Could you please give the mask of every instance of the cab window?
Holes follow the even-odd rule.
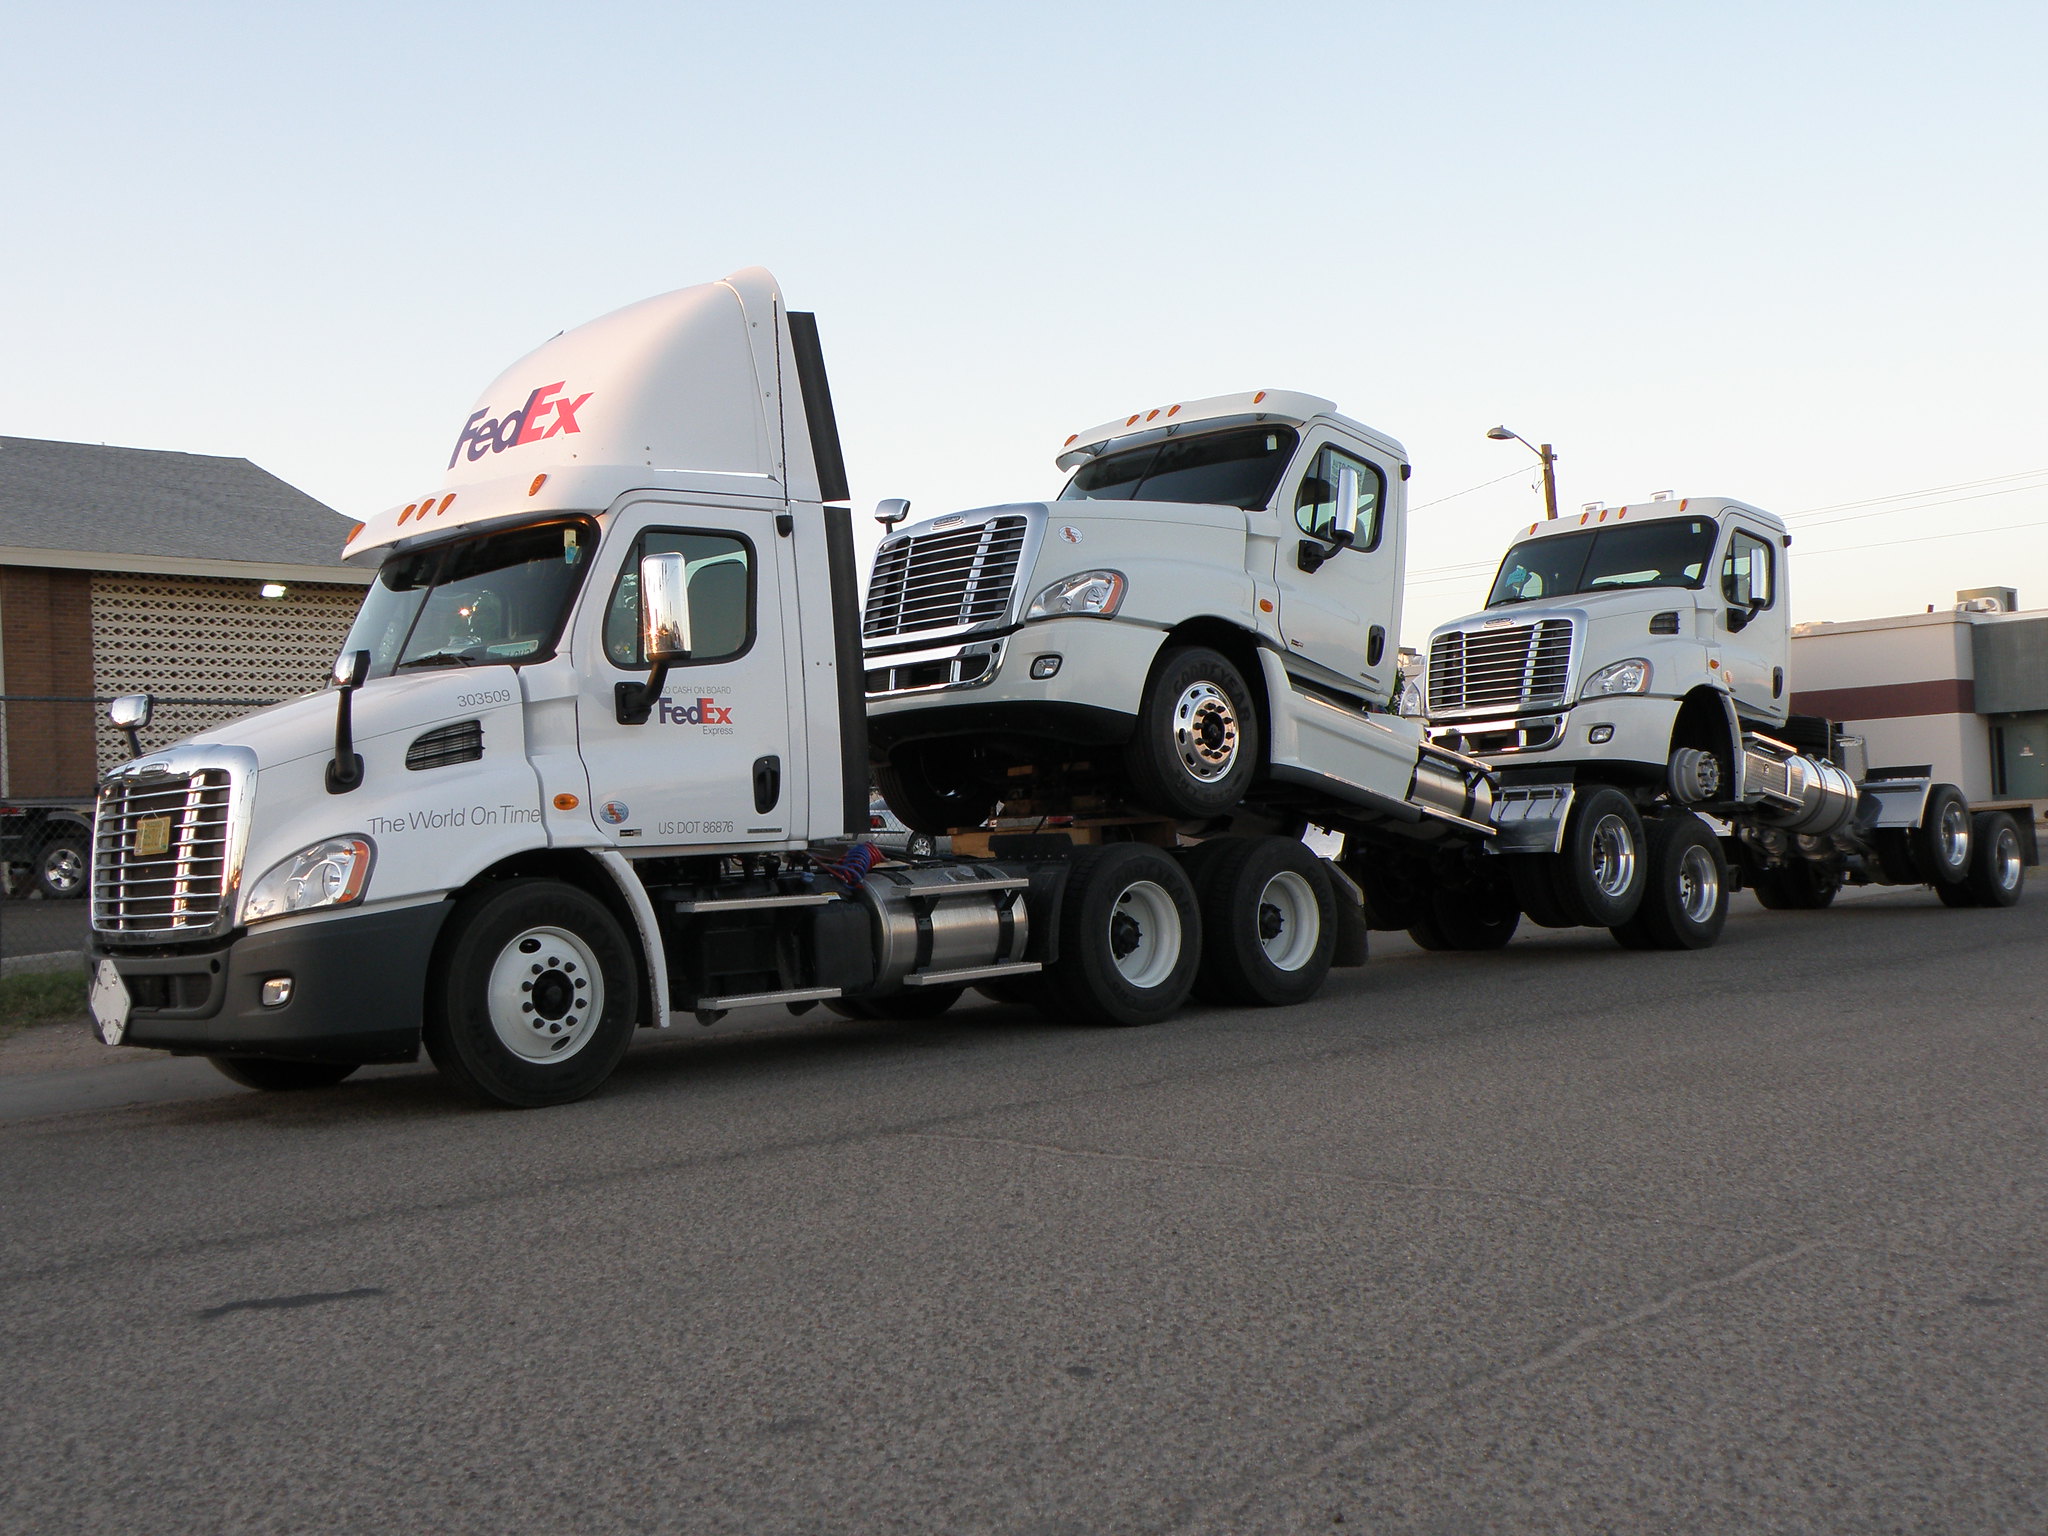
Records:
[[[685,557],[691,626],[691,657],[684,666],[731,660],[751,648],[754,630],[755,588],[752,544],[738,535],[704,530],[652,529],[640,535],[623,567],[606,611],[604,640],[607,657],[620,668],[637,669],[645,666],[639,587],[639,563],[646,554],[679,553]]]
[[[1738,528],[1732,535],[1722,568],[1722,589],[1727,602],[1735,608],[1770,608],[1775,602],[1773,552],[1768,543]]]
[[[1353,547],[1364,551],[1376,548],[1380,539],[1384,478],[1376,466],[1327,445],[1318,452],[1298,488],[1295,503],[1296,522],[1303,532],[1328,542],[1335,523],[1336,501],[1343,468],[1354,469],[1357,481],[1356,510],[1357,535]]]

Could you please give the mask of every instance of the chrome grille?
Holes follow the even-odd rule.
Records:
[[[1565,702],[1569,689],[1573,626],[1570,619],[1554,618],[1528,623],[1450,632],[1435,638],[1428,663],[1427,712],[1430,717],[1475,712],[1558,706]]]
[[[928,631],[958,629],[999,620],[1007,616],[1026,530],[1025,517],[1000,516],[980,525],[887,539],[876,552],[862,632],[867,640]]]
[[[107,934],[191,935],[208,932],[221,925],[230,865],[232,775],[224,768],[184,773],[113,778],[100,791],[95,830],[92,887],[92,927]],[[162,842],[161,852],[152,845],[152,837]]]

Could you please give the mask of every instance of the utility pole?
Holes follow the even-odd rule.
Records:
[[[1558,514],[1554,470],[1556,456],[1551,444],[1536,445],[1500,424],[1485,434],[1490,440],[1517,440],[1537,454],[1542,464],[1547,519],[1555,520]]]

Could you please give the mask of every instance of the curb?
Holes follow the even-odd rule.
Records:
[[[56,972],[72,969],[83,971],[89,969],[84,952],[67,950],[28,955],[10,956],[0,960],[0,976],[30,973]]]

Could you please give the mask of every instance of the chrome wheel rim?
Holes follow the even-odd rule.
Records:
[[[2017,888],[2022,882],[2024,865],[2019,840],[2015,831],[2009,827],[2000,827],[1994,845],[1994,870],[1999,889],[2010,890]]]
[[[1278,970],[1290,972],[1300,970],[1312,957],[1320,937],[1320,912],[1312,886],[1300,873],[1290,870],[1273,875],[1260,894],[1256,914],[1259,942],[1269,962]]]
[[[1236,761],[1239,743],[1239,726],[1229,697],[1213,683],[1201,680],[1184,689],[1175,705],[1173,716],[1174,751],[1186,772],[1195,779],[1206,784],[1226,776]]]
[[[573,1057],[588,1043],[604,1010],[604,988],[600,963],[580,936],[555,926],[536,926],[519,933],[504,946],[492,968],[487,989],[490,1020],[501,1043],[523,1061],[553,1063]]]
[[[1970,831],[1967,810],[1961,803],[1951,800],[1943,806],[1937,827],[1938,843],[1941,857],[1946,868],[1957,871],[1964,869],[1968,864]]]
[[[1119,894],[1111,910],[1108,927],[1109,951],[1119,975],[1134,988],[1149,989],[1161,985],[1169,978],[1180,960],[1183,933],[1180,913],[1170,894],[1160,884],[1148,880],[1133,882]]]
[[[1690,923],[1699,924],[1708,921],[1718,905],[1720,897],[1720,879],[1715,860],[1706,848],[1695,844],[1688,847],[1680,861],[1678,873],[1678,902],[1685,917]]]
[[[1637,861],[1635,841],[1625,820],[1618,815],[1611,813],[1602,817],[1594,826],[1591,839],[1591,875],[1595,885],[1606,897],[1618,897],[1626,893],[1634,880]]]
[[[51,888],[66,894],[80,888],[85,878],[85,860],[76,849],[65,847],[46,856],[43,866],[44,879]]]

